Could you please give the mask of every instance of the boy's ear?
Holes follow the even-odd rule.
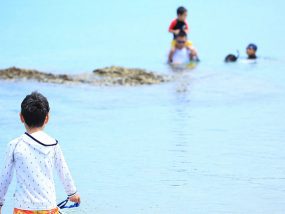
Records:
[[[45,119],[44,123],[45,125],[49,122],[49,118],[50,114],[48,113]]]
[[[25,123],[25,121],[23,115],[22,116],[21,111],[19,114],[21,122],[24,123]]]

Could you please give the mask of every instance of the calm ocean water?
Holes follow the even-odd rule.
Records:
[[[51,120],[46,131],[60,141],[82,198],[82,206],[73,212],[78,213],[183,213],[238,213],[284,213],[285,185],[285,152],[284,139],[285,115],[284,30],[283,26],[285,2],[279,1],[203,1],[149,1],[87,1],[13,1],[1,3],[0,68],[15,66],[59,73],[70,73],[91,72],[94,68],[112,65],[119,65],[144,68],[176,76],[176,80],[171,83],[152,86],[132,87],[98,87],[79,85],[72,86],[44,84],[33,82],[0,82],[0,155],[2,159],[7,142],[25,132],[18,118],[19,107],[24,96],[34,90],[38,90],[48,97],[51,107]],[[199,51],[202,61],[196,68],[190,71],[173,73],[165,63],[167,51],[172,37],[167,32],[168,23],[175,17],[175,8],[181,4],[189,8],[189,23],[192,30],[190,37]],[[258,54],[260,58],[255,64],[241,63],[227,65],[223,63],[224,56],[239,49],[242,54],[248,42],[256,42],[259,47]],[[3,213],[12,213],[15,179],[9,190]],[[63,189],[57,180],[59,202],[65,198]]]

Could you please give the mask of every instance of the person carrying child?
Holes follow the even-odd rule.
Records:
[[[187,34],[189,33],[189,28],[188,24],[186,20],[187,16],[188,13],[186,8],[181,6],[182,7],[178,7],[177,12],[177,18],[172,21],[169,27],[168,31],[173,34],[173,39],[171,43],[171,48],[170,55],[173,55],[176,49],[176,38],[179,33],[183,31],[184,32]],[[193,59],[196,58],[198,59],[197,52],[193,45],[191,41],[187,40],[186,44],[185,45],[187,49],[191,52],[191,55]]]
[[[80,197],[78,193],[58,141],[51,137],[43,131],[49,120],[49,111],[50,109],[48,101],[43,95],[37,92],[33,92],[25,97],[21,104],[20,120],[25,126],[26,132],[19,137],[13,140],[9,143],[4,162],[4,167],[0,175],[0,214],[4,201],[5,196],[13,176],[13,171],[15,171],[17,180],[16,190],[14,196],[14,214],[30,214],[34,213],[49,214],[58,214],[59,211],[57,207],[55,186],[53,176],[53,171],[55,167],[60,179],[68,196],[69,200],[76,203],[80,203]]]

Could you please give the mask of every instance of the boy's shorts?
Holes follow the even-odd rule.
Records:
[[[15,207],[14,212],[13,214],[59,214],[59,209],[57,208],[50,210],[35,211],[25,210],[21,210],[16,208]]]
[[[194,46],[193,45],[193,43],[191,41],[187,40],[186,45],[188,47]],[[176,44],[176,40],[172,40],[171,44],[171,48],[174,48]]]

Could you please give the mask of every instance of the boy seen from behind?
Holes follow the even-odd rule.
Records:
[[[15,171],[17,180],[16,190],[14,196],[14,214],[30,214],[34,213],[49,214],[58,214],[59,211],[57,207],[55,186],[53,176],[54,167],[59,176],[70,201],[80,204],[80,197],[78,194],[69,169],[57,140],[51,137],[43,131],[49,120],[49,112],[50,108],[46,97],[39,93],[35,92],[26,96],[21,104],[20,121],[24,124],[26,131],[23,135],[13,140],[9,143],[4,162],[4,167],[0,174],[0,214],[1,214],[1,208],[4,203],[4,198],[13,176],[13,171]]]

